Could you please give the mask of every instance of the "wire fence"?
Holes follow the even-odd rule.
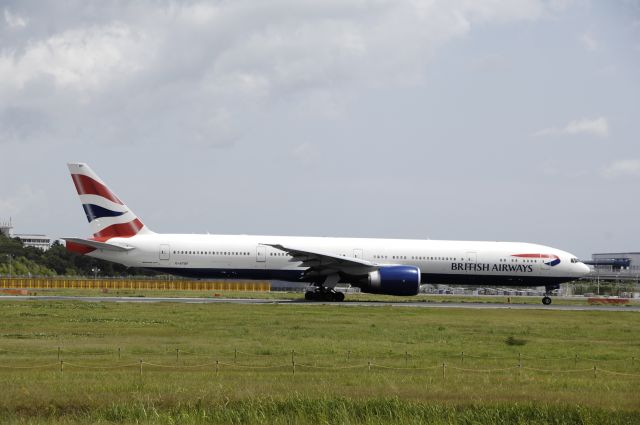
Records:
[[[618,378],[622,377],[636,379],[640,379],[640,373],[629,373],[611,370],[595,366],[586,368],[562,370],[525,367],[517,365],[513,366],[487,369],[465,368],[450,365],[445,362],[441,364],[428,367],[400,367],[385,365],[369,362],[343,366],[345,365],[321,366],[294,362],[272,365],[252,365],[217,361],[193,365],[183,365],[161,364],[140,360],[139,362],[104,366],[74,363],[61,360],[60,362],[37,365],[24,366],[10,365],[0,365],[0,371],[12,370],[23,371],[36,369],[40,370],[57,371],[61,374],[74,370],[112,371],[117,370],[137,370],[140,376],[146,373],[173,371],[185,372],[186,371],[214,373],[216,376],[226,371],[258,371],[263,372],[272,371],[289,372],[294,375],[298,372],[306,370],[313,371],[315,370],[341,372],[348,370],[361,370],[370,373],[376,371],[409,371],[417,373],[432,373],[441,374],[444,380],[448,374],[454,372],[464,374],[490,374],[510,372],[532,372],[536,374],[574,374],[596,378],[601,375],[607,375]]]
[[[63,355],[72,356],[110,356],[137,355],[174,356],[178,359],[188,357],[202,357],[206,358],[221,357],[233,357],[235,361],[244,357],[251,359],[269,359],[286,358],[305,357],[330,357],[334,359],[347,360],[358,358],[366,358],[370,359],[379,358],[392,359],[409,361],[427,357],[423,354],[417,354],[406,351],[402,352],[395,352],[391,351],[373,354],[352,351],[315,353],[296,350],[276,351],[259,349],[253,353],[239,349],[225,350],[213,353],[175,348],[163,347],[164,351],[151,348],[142,349],[138,348],[128,349],[121,347],[98,348],[87,350],[77,349],[60,345],[56,347],[20,349],[0,347],[0,355],[10,354],[29,355],[56,355],[58,361]],[[457,353],[437,354],[438,358],[452,361],[456,359],[463,363],[468,360],[491,361],[503,361],[514,360],[521,364],[525,361],[536,361],[557,362],[562,361],[585,362],[626,362],[632,365],[640,365],[640,357],[634,356],[614,357],[610,355],[603,357],[592,357],[576,354],[561,356],[536,355],[519,352],[508,355],[472,354],[463,351]]]
[[[418,355],[407,352],[390,352],[371,355],[349,351],[342,353],[305,353],[294,350],[274,352],[267,350],[252,353],[236,349],[213,353],[165,348],[164,352],[149,350],[142,353],[135,350],[126,350],[121,347],[114,349],[76,350],[60,346],[59,347],[24,350],[0,348],[0,372],[38,370],[60,371],[81,370],[108,371],[135,369],[139,374],[162,371],[203,372],[219,374],[225,371],[259,371],[297,372],[362,370],[367,372],[378,371],[406,371],[414,373],[439,373],[446,379],[447,373],[470,374],[487,374],[515,372],[519,375],[524,372],[531,374],[573,374],[597,377],[602,375],[620,378],[640,379],[640,364],[635,356],[598,358],[582,356],[578,354],[563,356],[540,356],[524,353],[508,356],[477,355],[464,352],[436,356]],[[23,363],[28,355],[42,360],[41,364]],[[7,355],[18,355],[23,358],[14,359],[16,364],[9,363]],[[48,362],[43,357],[51,357]],[[541,363],[546,366],[537,367]]]

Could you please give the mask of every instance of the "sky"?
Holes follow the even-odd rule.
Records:
[[[535,242],[565,250],[587,259],[593,252],[640,251],[640,136],[640,1],[538,0],[336,0],[133,1],[0,1],[0,222],[12,218],[16,233],[45,233],[54,238],[88,235],[89,229],[65,164],[86,161],[151,230],[161,233],[262,234]]]

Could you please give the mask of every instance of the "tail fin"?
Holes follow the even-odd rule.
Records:
[[[130,237],[140,233],[152,233],[142,222],[107,186],[87,164],[79,163],[69,163],[68,167],[93,234],[93,239],[104,241],[114,237]]]

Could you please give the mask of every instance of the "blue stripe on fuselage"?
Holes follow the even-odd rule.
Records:
[[[544,263],[552,267],[557,265],[562,261],[558,258],[555,259],[547,263]]]
[[[83,208],[87,217],[88,221],[91,222],[97,218],[110,217],[116,217],[125,214],[124,212],[113,211],[97,205],[93,204],[83,204]]]

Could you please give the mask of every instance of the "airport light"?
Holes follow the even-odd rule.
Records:
[[[101,270],[97,267],[94,267],[91,269],[94,274],[94,279],[97,279],[97,275],[100,271]]]

